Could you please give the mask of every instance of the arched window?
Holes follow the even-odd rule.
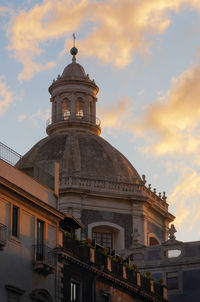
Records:
[[[54,108],[53,121],[57,121],[57,103],[55,100],[54,104]]]
[[[90,99],[89,104],[89,120],[92,121],[92,114],[93,116],[92,107],[92,102]]]
[[[95,239],[96,243],[97,243],[105,247],[111,248],[112,250],[113,246],[113,230],[107,227],[101,228],[96,227],[98,228],[93,228],[92,233],[92,239]]]
[[[160,243],[159,242],[156,238],[152,237],[150,237],[149,240],[149,246],[159,245]]]
[[[95,239],[97,243],[105,247],[109,247],[113,249],[124,249],[125,245],[125,234],[124,230],[125,229],[120,226],[110,222],[105,221],[101,221],[93,223],[92,223],[88,225],[88,237],[91,238]]]
[[[76,102],[76,116],[78,119],[82,119],[84,115],[84,101],[80,98],[78,98]]]
[[[51,296],[47,290],[43,289],[35,289],[35,291],[34,289],[30,295],[31,300],[34,302],[53,302],[53,300]]]
[[[64,120],[65,120],[69,119],[70,115],[70,101],[68,99],[64,99],[62,103],[62,116]]]

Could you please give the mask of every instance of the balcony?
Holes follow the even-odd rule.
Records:
[[[10,148],[1,142],[0,143],[0,159],[1,159],[6,162],[12,165],[13,166],[15,166],[18,161],[19,161],[22,156],[15,151]]]
[[[42,244],[38,245],[33,245],[33,268],[37,273],[45,275],[51,274],[55,270],[56,260],[54,250],[44,245],[40,245]]]
[[[96,133],[100,133],[101,131],[100,125],[100,121],[96,116],[88,115],[87,115],[83,113],[70,113],[70,112],[67,114],[63,114],[55,115],[49,118],[46,123],[46,130],[49,135],[53,132],[58,131],[63,131],[66,127],[69,128],[75,128],[79,127],[89,129],[94,132]]]
[[[100,120],[96,117],[91,115],[87,115],[82,113],[73,114],[67,113],[69,114],[59,115],[53,116],[49,118],[46,122],[46,127],[47,127],[52,124],[55,123],[63,121],[68,122],[75,121],[80,122],[80,121],[89,123],[94,124],[99,127],[100,125]]]
[[[7,227],[4,225],[0,223],[0,250],[4,250],[2,249],[5,247],[6,243],[6,233]]]

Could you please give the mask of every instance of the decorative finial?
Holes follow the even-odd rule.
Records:
[[[142,178],[144,185],[146,184],[146,177],[143,173]]]
[[[75,46],[75,43],[76,37],[74,32],[72,36],[73,36],[73,47],[72,47],[70,52],[73,57],[72,58],[72,62],[76,62],[76,56],[75,58],[76,54],[77,56],[78,50]]]

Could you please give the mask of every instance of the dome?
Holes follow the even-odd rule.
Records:
[[[72,62],[72,63],[66,66],[62,74],[61,78],[73,78],[82,79],[86,79],[86,77],[87,77],[83,67],[79,64],[75,62]]]
[[[48,170],[53,175],[54,162],[60,162],[60,172],[61,178],[68,175],[71,176],[76,176],[97,179],[104,179],[123,182],[134,183],[141,180],[140,176],[128,160],[117,150],[102,138],[92,133],[71,130],[66,133],[53,135],[47,137],[38,142],[28,153],[24,155],[17,165],[20,169],[25,169],[31,162],[45,170]]]

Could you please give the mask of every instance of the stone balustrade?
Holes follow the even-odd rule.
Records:
[[[166,197],[164,191],[162,198],[161,196],[156,194],[156,192],[151,191],[151,189],[146,187],[143,182],[139,183],[133,183],[119,182],[110,180],[102,179],[95,179],[83,177],[69,176],[63,176],[61,181],[60,186],[61,189],[70,188],[82,188],[96,191],[95,190],[108,192],[108,191],[126,194],[127,195],[129,196],[133,194],[139,196],[146,197],[152,200],[157,203],[157,205],[165,210],[167,210],[168,206],[166,202]]]

